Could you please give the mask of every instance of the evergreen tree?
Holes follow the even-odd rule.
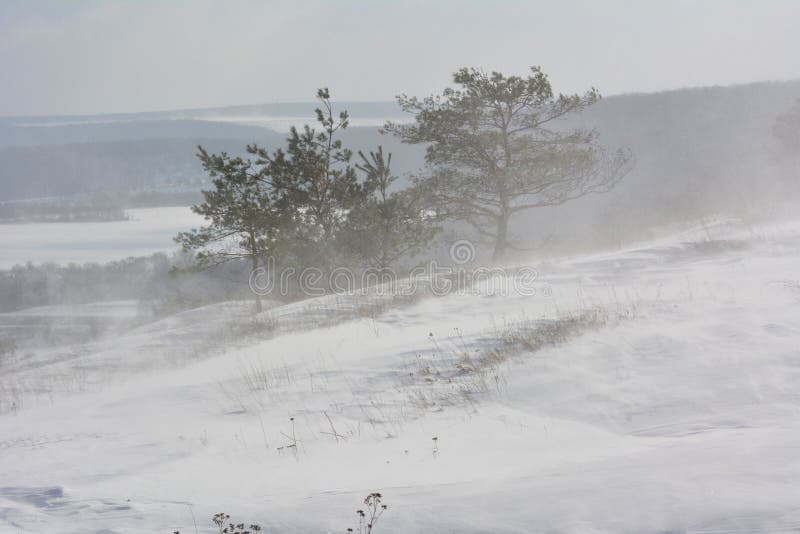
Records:
[[[418,252],[434,238],[437,230],[434,224],[433,216],[424,209],[417,191],[413,189],[390,192],[390,186],[398,178],[391,173],[391,153],[384,157],[383,149],[379,146],[377,152],[370,152],[368,157],[359,150],[360,163],[355,167],[365,174],[364,189],[368,197],[357,205],[349,212],[343,237],[344,248],[369,267],[381,270],[391,268],[402,258]]]
[[[578,112],[598,101],[600,96],[594,88],[583,95],[554,95],[548,78],[537,66],[528,77],[506,76],[497,72],[488,73],[475,69],[463,68],[454,74],[455,88],[446,88],[441,95],[421,99],[400,95],[397,101],[403,109],[415,115],[415,122],[409,125],[387,124],[384,130],[397,134],[404,142],[428,144],[426,158],[431,174],[418,180],[418,186],[425,189],[443,216],[465,221],[493,243],[493,260],[501,260],[512,245],[509,236],[509,224],[514,214],[537,207],[555,205],[592,193],[606,192],[612,188],[630,167],[631,155],[622,150],[609,157],[598,143],[595,131],[575,129],[567,131],[553,128],[555,121],[572,113]]]
[[[186,250],[193,252],[200,266],[208,266],[235,260],[248,259],[254,271],[275,251],[280,229],[284,216],[263,181],[261,172],[254,170],[253,163],[240,157],[231,157],[224,152],[218,155],[209,153],[199,146],[198,156],[204,168],[213,179],[213,189],[203,192],[204,202],[192,207],[193,211],[206,219],[209,224],[201,228],[178,234],[175,239]],[[256,312],[262,310],[260,298],[255,294]]]
[[[335,117],[328,88],[318,90],[317,96],[323,107],[315,109],[319,130],[305,125],[302,131],[292,126],[287,142],[287,147],[271,153],[267,150],[254,145],[248,146],[248,151],[258,157],[257,163],[263,165],[262,180],[272,188],[277,196],[277,205],[284,211],[297,218],[299,226],[295,228],[294,238],[298,249],[305,249],[302,259],[306,265],[311,264],[324,270],[330,268],[335,256],[332,244],[337,232],[341,229],[349,210],[364,199],[364,192],[357,179],[355,168],[351,164],[352,152],[344,147],[338,136],[349,124],[348,114],[344,110]],[[316,252],[310,257],[311,250]]]

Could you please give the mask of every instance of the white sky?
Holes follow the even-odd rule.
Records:
[[[800,78],[800,0],[694,0],[468,1],[296,0],[292,1],[202,0],[164,1],[1,0],[0,5],[0,115],[100,113],[312,100],[318,86],[329,85],[336,100],[390,100],[399,92],[423,96],[442,89],[458,66],[473,66],[521,75],[529,65],[541,65],[559,92],[583,91],[594,84],[604,95],[692,86]]]

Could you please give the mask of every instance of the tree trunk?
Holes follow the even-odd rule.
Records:
[[[502,128],[503,147],[505,159],[505,165],[502,172],[497,177],[498,194],[500,205],[500,212],[497,219],[497,229],[495,245],[492,260],[493,264],[497,264],[503,260],[505,256],[508,242],[508,223],[511,215],[508,185],[508,173],[512,165],[512,154],[510,141],[508,131],[508,123],[504,120]]]
[[[497,229],[493,254],[492,261],[495,265],[504,259],[506,253],[507,245],[508,221],[509,223],[510,213],[503,209],[497,220]]]
[[[257,248],[255,234],[252,230],[249,234],[251,248],[252,274],[256,272],[259,267],[258,253]],[[255,299],[255,313],[257,314],[262,312],[263,310],[260,294],[252,289]]]
[[[261,299],[259,292],[253,291],[255,299],[255,313],[257,314],[262,312],[263,310]],[[254,273],[258,268],[258,257],[254,254],[252,257],[252,267]]]

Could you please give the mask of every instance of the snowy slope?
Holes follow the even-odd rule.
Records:
[[[0,532],[213,532],[210,516],[223,510],[237,520],[260,523],[270,532],[341,532],[357,523],[354,512],[368,492],[381,491],[389,508],[374,532],[797,532],[800,519],[800,224],[751,229],[720,226],[619,252],[572,258],[539,266],[541,289],[535,296],[463,294],[360,307],[355,298],[329,297],[267,310],[259,319],[244,319],[243,306],[211,307],[154,323],[74,351],[69,358],[38,354],[36,367],[19,362],[1,367],[6,409],[0,416]],[[58,387],[58,377],[70,374],[83,368],[81,387]],[[11,409],[9,383],[29,383]],[[247,323],[244,338],[232,325]]]

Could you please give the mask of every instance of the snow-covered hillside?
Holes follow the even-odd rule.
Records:
[[[800,235],[800,224],[744,228],[729,224],[684,234],[626,251],[572,258],[537,266],[540,283],[535,295],[457,294],[398,301],[365,297],[326,297],[282,307],[274,306],[255,319],[247,317],[246,302],[211,306],[138,327],[88,344],[8,357],[0,365],[0,532],[94,533],[213,532],[210,516],[224,510],[236,521],[260,523],[268,532],[342,532],[357,525],[355,511],[369,492],[380,491],[389,507],[373,532],[515,532],[796,532],[800,527]]]

